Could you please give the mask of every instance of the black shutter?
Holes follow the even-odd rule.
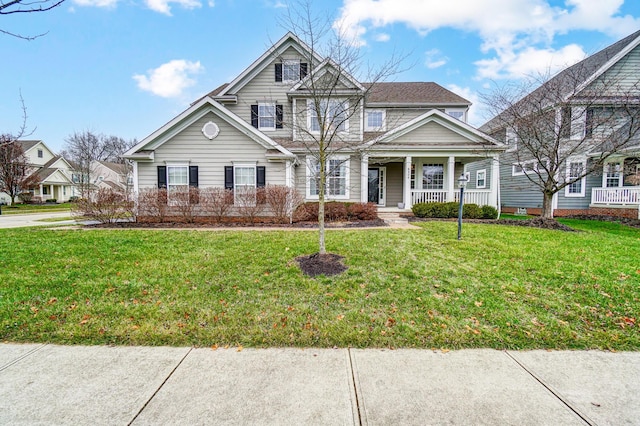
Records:
[[[256,185],[258,188],[265,187],[266,183],[266,175],[265,166],[257,166],[256,169]]]
[[[192,187],[198,187],[198,166],[189,166],[189,186]]]
[[[300,78],[301,80],[305,78],[308,72],[308,67],[307,63],[300,63]]]
[[[158,188],[167,188],[167,173],[166,166],[157,166],[157,178]]]
[[[225,166],[225,189],[228,189],[233,190],[234,186],[234,173],[233,166]]]
[[[275,66],[275,81],[278,82],[282,82],[283,80],[283,67],[282,63],[276,63]]]
[[[276,114],[276,120],[275,125],[276,129],[282,129],[283,127],[283,105],[279,104],[275,104]]]
[[[256,104],[252,105],[251,106],[251,123],[253,127],[257,128],[259,127],[258,116],[258,105]]]

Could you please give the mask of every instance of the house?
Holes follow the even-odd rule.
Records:
[[[48,200],[56,200],[56,202],[64,202],[69,200],[72,196],[76,195],[75,185],[73,181],[73,167],[62,156],[56,155],[42,140],[19,140],[15,142],[20,144],[29,164],[37,178],[35,185],[29,188],[33,202],[45,202]],[[7,205],[11,203],[10,197],[4,193],[0,193],[0,201],[5,201]]]
[[[133,184],[136,192],[145,188],[166,187],[169,191],[188,186],[217,186],[235,190],[272,184],[293,186],[309,201],[318,200],[318,161],[313,154],[317,147],[311,140],[324,128],[324,118],[333,120],[331,131],[338,137],[327,165],[327,199],[356,202],[372,202],[383,208],[409,208],[417,202],[452,201],[457,197],[457,178],[463,172],[465,164],[490,157],[495,159],[504,149],[503,145],[466,122],[470,102],[435,83],[429,82],[360,82],[329,59],[320,57],[293,33],[287,33],[231,82],[223,84],[195,102],[191,106],[122,155],[133,162]],[[498,182],[488,177],[483,187],[467,191],[465,201],[498,207]],[[319,101],[312,88],[326,90]],[[319,107],[329,111],[326,115],[316,113]],[[331,85],[322,87],[323,81],[332,81]],[[495,161],[492,170],[498,167]]]
[[[564,83],[566,92],[560,102],[549,106],[553,119],[550,125],[554,127],[560,148],[558,152],[565,158],[558,171],[558,181],[567,185],[553,196],[551,208],[555,216],[588,214],[638,218],[640,214],[640,140],[637,127],[640,97],[640,30],[564,70],[521,100],[522,104],[533,98],[541,99],[541,92]],[[482,126],[481,130],[508,144],[509,148],[501,158],[500,174],[502,211],[540,214],[543,203],[542,191],[529,178],[536,179],[542,159],[532,157],[518,146],[517,124],[505,125],[505,120],[498,115]],[[467,167],[472,182],[483,183],[486,178],[483,162]],[[620,143],[619,149],[613,150],[616,142]]]
[[[106,188],[118,191],[127,191],[133,186],[133,178],[127,165],[122,163],[117,163],[105,161],[93,161],[90,166],[91,173],[90,182],[95,188]]]

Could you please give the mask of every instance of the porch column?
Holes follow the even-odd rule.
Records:
[[[455,173],[455,156],[448,156],[447,179],[447,202],[451,202],[455,201],[455,184],[456,180]]]
[[[39,186],[39,190],[40,198],[43,202],[44,201],[43,186],[41,183]]]
[[[361,202],[365,204],[368,200],[368,171],[369,157],[365,154],[361,154],[361,167],[360,174],[361,180],[360,184],[361,190],[360,192],[361,196]]]
[[[403,176],[404,180],[403,187],[403,201],[405,209],[412,209],[411,188],[411,174],[412,156],[406,156],[404,163],[404,172]]]
[[[52,183],[50,186],[50,198],[55,198],[54,190],[54,186]]]
[[[500,178],[499,157],[497,156],[492,157],[491,166],[490,187],[489,204],[499,210],[499,198],[500,182]]]
[[[286,160],[285,165],[285,186],[289,187],[293,187],[292,182],[292,176],[293,172],[292,167],[292,161],[290,160]]]

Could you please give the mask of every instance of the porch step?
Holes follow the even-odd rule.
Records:
[[[409,226],[409,222],[406,218],[400,217],[399,213],[389,212],[378,212],[378,216],[391,226]]]

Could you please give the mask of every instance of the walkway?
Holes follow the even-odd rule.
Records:
[[[41,424],[69,425],[258,424],[336,424],[367,425],[412,424],[615,425],[640,424],[640,353],[613,353],[594,351],[531,351],[525,352],[486,350],[436,351],[426,350],[278,349],[65,346],[34,344],[0,344],[0,424],[22,425]]]

